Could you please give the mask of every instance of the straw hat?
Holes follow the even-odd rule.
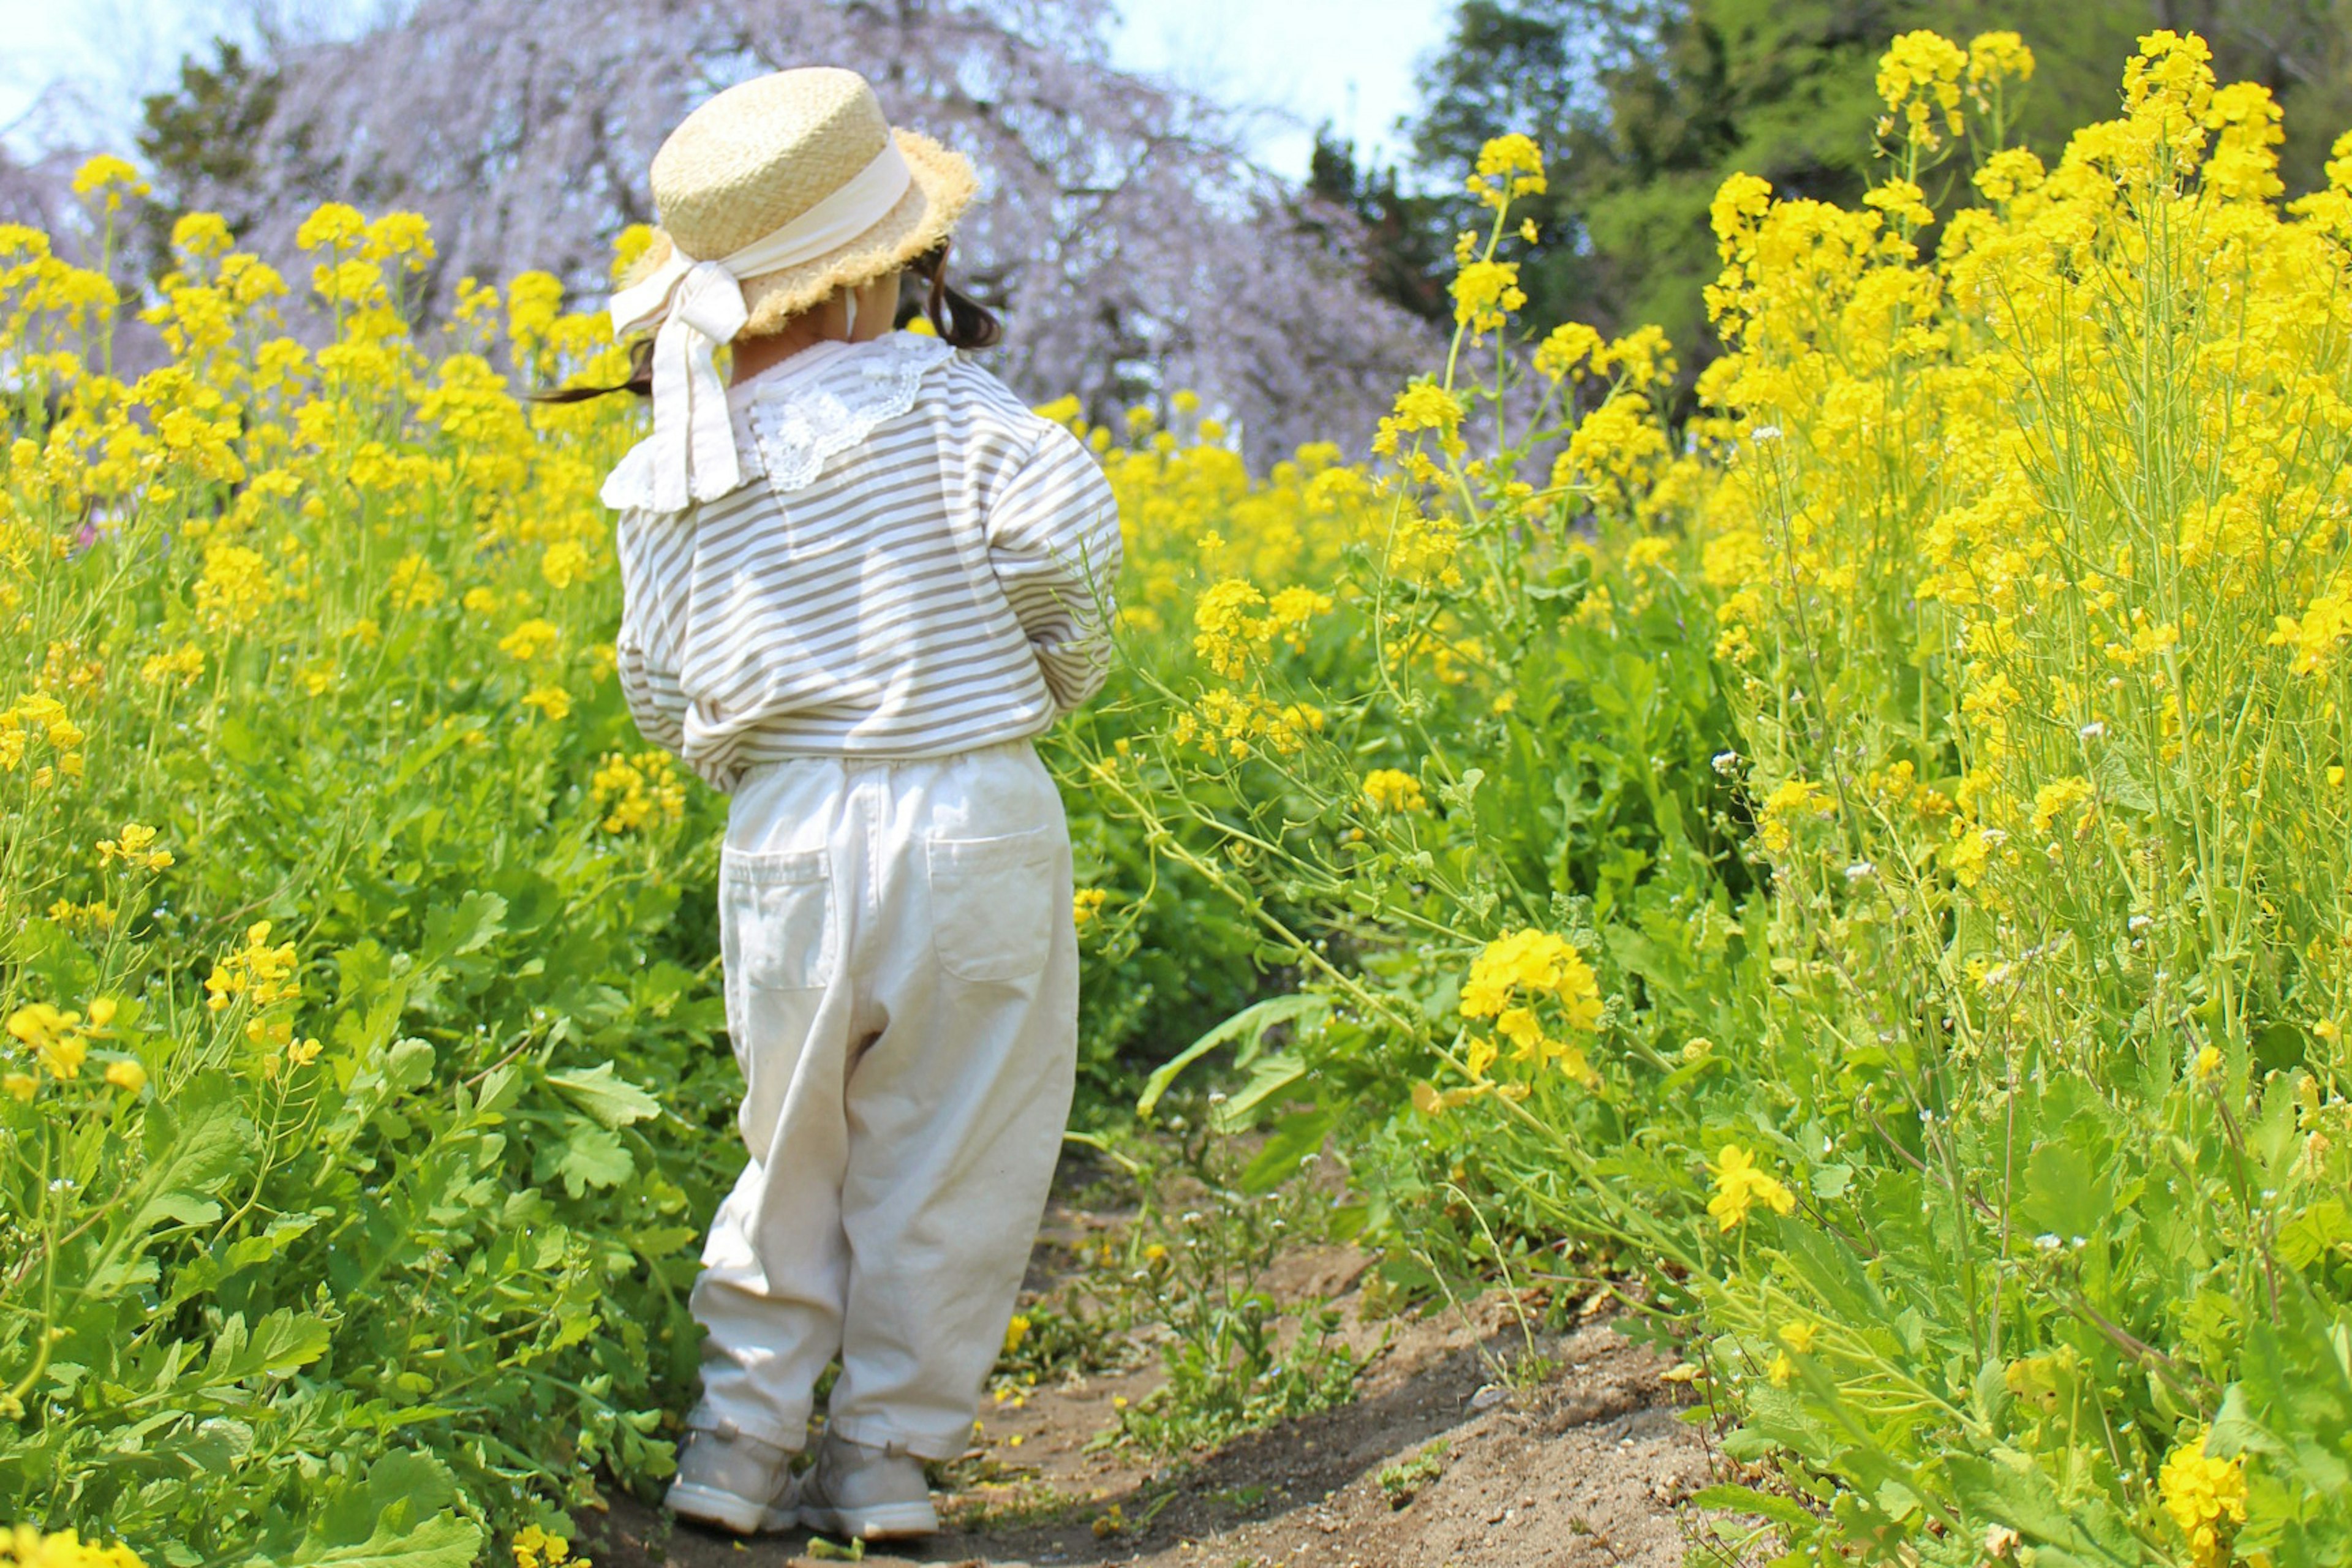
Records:
[[[773,73],[726,89],[698,108],[666,140],[651,164],[651,184],[660,226],[653,245],[632,270],[632,280],[652,275],[677,251],[701,261],[727,257],[793,223],[852,183],[894,140],[910,177],[896,202],[861,231],[811,260],[740,279],[748,318],[740,335],[766,334],[842,288],[856,288],[898,269],[946,239],[978,187],[970,161],[920,132],[891,128],[870,85],[855,70],[811,67]]]

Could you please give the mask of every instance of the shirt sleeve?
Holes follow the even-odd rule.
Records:
[[[626,703],[638,729],[648,742],[673,753],[684,752],[684,722],[688,703],[679,679],[678,600],[685,591],[692,532],[680,516],[632,510],[620,515],[616,543],[624,592],[623,619],[615,639],[615,666]]]
[[[1076,710],[1100,690],[1109,669],[1117,580],[1124,559],[1116,498],[1097,464],[1067,430],[1047,424],[1036,446],[999,492],[986,520],[992,570],[1033,648],[1048,689],[1062,712]]]

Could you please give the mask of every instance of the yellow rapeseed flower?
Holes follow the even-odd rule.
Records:
[[[142,1568],[142,1560],[126,1546],[82,1541],[72,1529],[47,1534],[32,1526],[21,1524],[14,1527],[0,1527],[0,1564],[11,1568]]]
[[[1412,774],[1392,768],[1375,769],[1364,777],[1362,788],[1364,798],[1374,809],[1391,812],[1413,812],[1425,810],[1427,803],[1421,782]]]
[[[42,1067],[56,1079],[78,1079],[89,1045],[82,1026],[82,1016],[77,1012],[63,1011],[47,1003],[33,1003],[18,1008],[6,1019],[6,1031],[33,1052]]]
[[[86,198],[99,195],[107,212],[118,209],[123,198],[149,195],[150,187],[134,165],[113,154],[100,154],[84,161],[72,178],[72,189],[77,195]]]
[[[1547,189],[1540,148],[1534,139],[1523,133],[1510,133],[1486,141],[1477,155],[1475,173],[1466,180],[1466,189],[1486,205],[1500,210],[1517,196],[1543,193]]]
[[[1456,323],[1468,329],[1474,340],[1502,326],[1508,316],[1525,305],[1527,297],[1518,284],[1518,269],[1515,263],[1475,259],[1461,268],[1451,286]]]
[[[1785,1215],[1794,1212],[1795,1196],[1783,1184],[1757,1166],[1751,1153],[1740,1145],[1727,1143],[1720,1150],[1711,1173],[1714,1194],[1706,1207],[1723,1233],[1746,1224],[1754,1205],[1759,1201],[1777,1214]]]
[[[1596,974],[1572,943],[1556,934],[1530,928],[1510,932],[1488,943],[1473,960],[1461,994],[1460,1011],[1467,1018],[1497,1018],[1517,1000],[1549,996],[1559,1002],[1570,1026],[1589,1032],[1598,1030],[1602,1009]]]
[[[2220,1568],[2232,1558],[2231,1542],[2237,1527],[2246,1521],[2247,1490],[2242,1460],[2215,1458],[2205,1453],[2206,1435],[2201,1429],[2175,1447],[2163,1462],[2158,1476],[2158,1490],[2163,1508],[2185,1539],[2198,1568]]]
[[[1758,841],[1767,854],[1784,857],[1793,847],[1796,828],[1803,821],[1826,817],[1834,812],[1836,804],[1819,783],[1801,779],[1789,779],[1775,786],[1767,795],[1759,813]]]
[[[532,617],[521,623],[498,643],[499,649],[517,660],[528,663],[545,658],[561,641],[561,630],[544,618]]]
[[[533,689],[521,698],[522,705],[537,710],[551,722],[562,722],[572,710],[572,697],[562,687],[545,686]]]

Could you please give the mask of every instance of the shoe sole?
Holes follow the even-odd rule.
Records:
[[[761,1503],[715,1488],[680,1481],[670,1488],[665,1497],[666,1507],[678,1516],[719,1526],[741,1536],[790,1531],[801,1521],[797,1509]]]
[[[932,1504],[927,1500],[851,1508],[804,1506],[799,1510],[800,1522],[811,1530],[848,1539],[873,1541],[908,1538],[932,1534],[938,1531],[938,1516]]]

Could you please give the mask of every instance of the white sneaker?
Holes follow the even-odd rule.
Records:
[[[676,1514],[745,1535],[791,1530],[800,1518],[790,1499],[793,1452],[748,1435],[698,1428],[690,1430],[678,1454],[677,1478],[666,1494],[666,1505]]]
[[[939,1523],[921,1461],[907,1454],[859,1444],[827,1433],[819,1445],[816,1464],[800,1479],[796,1500],[799,1521],[804,1528],[847,1539],[874,1541],[926,1535],[937,1531]]]

